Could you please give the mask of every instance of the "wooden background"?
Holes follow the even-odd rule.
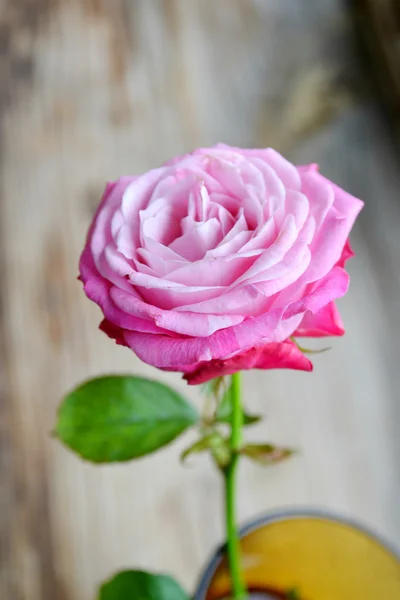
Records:
[[[316,357],[314,375],[285,372],[254,372],[244,376],[250,409],[267,414],[267,422],[251,435],[302,447],[302,453],[289,463],[268,471],[246,464],[241,471],[240,517],[244,520],[276,506],[317,504],[360,518],[396,543],[400,538],[400,416],[399,321],[400,275],[400,169],[388,123],[373,98],[367,75],[362,75],[355,54],[350,21],[340,0],[0,0],[0,51],[1,299],[0,478],[1,600],[92,600],[98,583],[120,568],[138,566],[173,572],[190,590],[211,549],[223,536],[220,515],[221,484],[206,458],[197,458],[190,467],[181,468],[176,455],[188,438],[155,456],[131,465],[95,467],[80,461],[50,437],[60,396],[82,379],[108,370],[158,375],[97,331],[100,311],[85,298],[76,279],[77,263],[85,232],[105,182],[120,175],[140,172],[192,147],[223,141],[237,145],[272,145],[297,162],[318,161],[324,173],[367,202],[352,239],[359,257],[351,262],[352,288],[340,305],[348,332],[345,338],[334,342],[332,352]],[[164,379],[184,390],[180,377],[163,375]],[[188,390],[197,402],[196,390]]]

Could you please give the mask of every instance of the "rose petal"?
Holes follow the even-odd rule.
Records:
[[[354,223],[356,218],[364,206],[364,202],[345,191],[332,182],[331,184],[334,191],[335,199],[335,207],[343,216],[344,214],[351,225],[351,227]],[[321,175],[319,176],[326,181],[329,181]]]
[[[319,167],[317,163],[311,163],[307,165],[300,165],[296,166],[297,169],[300,174],[308,172],[314,172],[319,170]]]
[[[162,287],[154,288],[145,286],[139,288],[142,298],[148,303],[165,310],[179,310],[180,307],[192,304],[198,302],[203,302],[212,299],[221,294],[222,290],[226,288],[222,286],[211,286],[205,287],[197,286],[178,286],[178,284],[171,284],[171,287],[163,289]],[[214,311],[208,311],[211,313]]]
[[[355,256],[355,254],[351,246],[350,241],[348,238],[342,250],[341,256],[337,264],[337,266],[344,267],[346,262],[350,259]]]
[[[252,277],[257,276],[261,273],[266,271],[280,262],[288,251],[293,245],[297,237],[297,231],[293,215],[287,215],[285,222],[277,238],[274,242],[255,262],[248,272],[243,275],[236,283],[238,284],[244,281],[251,280]]]
[[[208,170],[212,177],[220,183],[225,192],[234,197],[242,199],[246,197],[246,188],[241,176],[239,166],[216,154],[214,155],[210,152],[208,155],[208,159],[209,163]]]
[[[214,332],[227,327],[238,324],[243,321],[244,317],[240,315],[220,316],[222,315],[205,315],[182,311],[178,313],[169,310],[165,311],[150,305],[142,301],[139,297],[121,290],[117,288],[113,288],[110,292],[114,305],[127,314],[141,319],[148,320],[156,324],[161,333],[166,331],[186,335],[204,337],[212,335]]]
[[[242,246],[241,252],[247,252],[256,250],[265,251],[269,247],[276,241],[277,237],[277,230],[275,222],[273,218],[270,218],[260,226],[256,230],[253,234],[251,238]]]
[[[207,313],[223,315],[244,314],[248,316],[257,316],[264,311],[267,299],[264,293],[256,285],[250,284],[240,288],[236,288],[217,295],[214,297],[201,302],[195,302],[191,304],[186,304],[176,308],[176,312],[185,311],[189,311],[202,314],[207,314]]]
[[[233,357],[226,360],[213,360],[201,363],[192,371],[185,374],[184,377],[190,385],[194,385],[201,384],[216,377],[231,375],[241,370],[256,369],[280,369],[285,368],[308,371],[312,370],[312,363],[305,357],[294,343],[289,340],[281,343],[271,343],[254,347]]]
[[[306,312],[298,328],[293,334],[294,337],[315,337],[338,336],[342,336],[345,332],[339,312],[334,302],[330,302],[314,314]]]
[[[155,319],[156,324],[163,329],[194,337],[206,337],[211,335],[217,331],[231,327],[240,323],[244,320],[244,316],[240,315],[205,315],[189,312],[163,311]]]
[[[120,229],[116,237],[115,242],[118,250],[126,257],[132,259],[136,257],[137,247],[137,243],[133,236],[132,228],[128,223],[124,223]]]
[[[171,248],[164,246],[158,242],[146,236],[143,236],[143,241],[144,249],[150,254],[168,263],[179,263],[182,265],[187,264],[187,260],[178,254],[174,252]]]
[[[180,235],[181,231],[180,227],[180,223],[171,207],[167,206],[163,206],[155,216],[143,219],[141,227],[141,242],[144,246],[144,235],[148,238],[152,239],[162,245],[167,246]]]
[[[201,260],[204,256],[206,252],[212,248],[215,248],[222,239],[221,223],[214,218],[203,223],[199,223],[195,228],[181,236],[176,238],[169,246],[169,248],[187,260],[192,261]]]
[[[301,192],[308,198],[310,215],[314,216],[317,232],[319,230],[328,214],[334,204],[335,198],[334,190],[330,182],[314,171],[306,170],[308,171],[301,172]]]
[[[240,256],[248,256],[260,254],[263,250],[252,250],[251,248],[247,248],[246,244],[251,240],[253,234],[249,231],[242,231],[225,243],[224,239],[217,247],[207,251],[204,258],[206,259],[216,259],[222,257],[231,257],[240,252]],[[243,250],[250,250],[247,252]]]
[[[130,180],[129,186],[126,189],[122,197],[121,207],[124,217],[127,222],[134,223],[137,219],[138,212],[143,209],[150,199],[155,185],[161,178],[169,173],[169,169],[165,167],[161,167],[150,171],[145,174]]]
[[[262,159],[256,156],[251,156],[249,159],[254,166],[259,170],[262,175],[264,180],[265,190],[265,200],[269,200],[272,196],[274,199],[282,201],[285,197],[285,188],[281,180],[278,176],[274,169]]]
[[[325,276],[339,261],[351,227],[347,219],[331,212],[326,218],[322,227],[310,245],[312,257],[310,264],[305,274],[304,279],[307,283],[319,280]]]
[[[205,222],[209,213],[210,205],[210,198],[207,190],[203,182],[195,181],[194,186],[192,183],[192,188],[189,194],[188,207],[188,216],[192,217],[193,220],[201,221]]]
[[[312,286],[310,286],[310,292],[305,291],[302,299],[290,305],[285,312],[285,317],[288,318],[291,316],[308,311],[315,314],[330,302],[345,295],[348,289],[350,277],[346,271],[340,267],[336,266],[325,277]]]
[[[126,311],[122,310],[113,300],[113,291],[121,292],[127,295],[123,290],[113,287],[101,277],[93,273],[88,277],[87,265],[83,270],[82,280],[84,281],[84,289],[87,296],[100,306],[107,320],[115,326],[124,330],[129,329],[145,332],[154,333],[166,333],[163,329],[150,320],[141,318],[144,314],[130,314]],[[129,298],[134,298],[130,294]]]
[[[231,256],[198,261],[180,267],[172,271],[164,277],[165,280],[189,286],[194,281],[201,282],[203,286],[228,286],[235,282],[239,277],[251,267],[256,257],[252,256],[242,256],[237,254]]]
[[[284,205],[286,214],[289,214],[293,215],[297,229],[301,230],[305,223],[310,211],[310,204],[308,199],[303,193],[293,190],[287,190]]]
[[[125,224],[125,220],[122,212],[119,208],[114,214],[112,217],[111,222],[111,233],[113,238],[116,243],[117,241],[119,232],[124,225]]]
[[[94,262],[100,257],[104,250],[105,246],[112,242],[112,233],[110,223],[114,214],[118,209],[121,203],[121,197],[132,182],[131,178],[122,178],[114,182],[107,185],[99,206],[93,219],[92,224],[89,230],[87,238],[87,243],[90,247]]]
[[[240,200],[228,194],[224,190],[219,192],[214,192],[210,193],[210,197],[212,204],[216,204],[222,207],[232,215],[236,215],[240,210],[241,206]],[[247,230],[247,224],[245,221],[245,226]]]
[[[307,271],[311,261],[312,257],[309,247],[306,243],[300,241],[294,243],[293,247],[289,249],[280,261],[262,270],[258,270],[262,265],[262,255],[253,265],[241,278],[236,281],[235,288],[238,284],[241,286],[251,283],[261,285],[266,295],[270,296],[295,281]],[[265,264],[269,265],[267,260]]]
[[[118,345],[127,346],[123,336],[123,330],[112,323],[105,318],[99,325],[99,329],[105,333],[109,337],[115,340]]]
[[[172,271],[182,266],[187,264],[187,262],[183,260],[177,254],[176,256],[181,260],[166,260],[154,253],[149,252],[146,248],[140,248],[138,251],[138,257],[143,261],[144,261],[149,268],[144,270],[144,265],[135,260],[137,271],[149,274],[157,277],[162,278]]]
[[[200,338],[185,338],[177,340],[165,335],[154,335],[135,332],[124,332],[124,339],[129,346],[138,356],[141,360],[156,367],[177,370],[182,370],[197,363],[215,358],[223,358],[243,349],[248,348],[256,344],[261,340],[269,340],[272,336],[282,313],[276,310],[269,313],[228,328],[216,332],[208,337]]]
[[[288,161],[280,154],[271,148],[266,148],[268,149],[258,151],[254,150],[250,151],[250,155],[253,156],[258,152],[260,152],[260,156],[277,174],[287,190],[289,189],[296,190],[300,190],[301,182],[299,174],[295,166]]]

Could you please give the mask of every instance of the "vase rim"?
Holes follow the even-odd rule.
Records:
[[[377,542],[396,558],[400,561],[400,549],[386,539],[380,534],[378,534],[367,525],[350,516],[342,515],[328,509],[307,507],[292,507],[285,509],[278,509],[270,511],[255,518],[239,528],[239,534],[241,538],[247,535],[265,525],[280,521],[301,518],[314,518],[339,523],[355,529],[369,537]],[[213,554],[207,565],[200,575],[199,582],[193,600],[205,600],[205,595],[212,580],[212,578],[223,556],[224,548],[225,544],[220,544]]]

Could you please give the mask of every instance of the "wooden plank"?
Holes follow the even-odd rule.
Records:
[[[349,334],[335,343],[331,354],[317,357],[315,374],[251,373],[245,379],[250,408],[267,414],[266,430],[271,439],[300,446],[302,454],[290,463],[267,473],[249,465],[242,469],[241,518],[246,519],[272,507],[296,504],[318,504],[358,516],[395,541],[400,535],[398,454],[399,386],[396,351],[400,324],[397,313],[400,279],[397,264],[399,245],[398,167],[384,125],[370,99],[360,96],[350,37],[350,29],[339,0],[303,0],[296,2],[248,0],[130,0],[44,0],[34,3],[21,1],[0,4],[1,80],[1,277],[2,285],[1,482],[1,552],[0,598],[11,600],[90,600],[98,583],[120,567],[138,566],[173,572],[190,589],[212,546],[223,538],[219,512],[220,482],[206,459],[195,460],[193,468],[182,468],[176,459],[182,440],[165,452],[135,464],[101,468],[82,463],[50,437],[60,396],[83,378],[105,371],[131,371],[159,376],[185,390],[178,376],[155,373],[97,331],[100,314],[84,297],[76,278],[77,264],[85,233],[105,180],[147,169],[176,153],[222,140],[237,145],[275,145],[296,161],[319,160],[326,173],[369,201],[354,237],[359,256],[352,266],[353,286],[342,307]],[[189,389],[190,396],[199,403],[196,390]]]

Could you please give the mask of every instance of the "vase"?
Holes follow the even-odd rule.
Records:
[[[251,600],[284,600],[292,598],[303,600],[400,600],[400,555],[398,551],[373,532],[351,520],[317,510],[297,510],[270,514],[255,520],[240,531],[243,572]],[[230,583],[225,553],[223,546],[214,555],[203,573],[194,600],[221,600],[230,597]]]

